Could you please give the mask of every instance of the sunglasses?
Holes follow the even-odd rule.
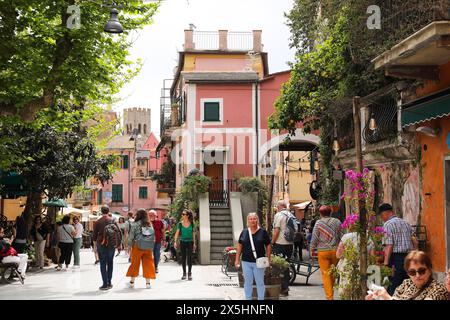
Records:
[[[189,214],[186,213],[182,213],[182,216],[187,216]]]
[[[425,274],[427,270],[427,268],[419,268],[418,270],[412,269],[408,270],[408,275],[412,277],[417,275],[418,273],[421,276]]]

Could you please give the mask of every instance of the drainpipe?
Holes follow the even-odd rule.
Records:
[[[130,196],[131,192],[131,159],[131,151],[129,151],[128,167],[129,171],[128,191],[128,212],[132,211],[131,210],[131,200]]]
[[[255,83],[255,117],[256,117],[255,121],[256,141],[256,162],[255,164],[256,168],[255,172],[257,177],[259,176],[259,168],[258,164],[259,162],[259,132],[258,113],[259,101],[258,96],[259,84],[257,80]]]

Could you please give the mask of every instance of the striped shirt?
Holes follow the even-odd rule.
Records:
[[[393,253],[407,253],[413,249],[412,237],[414,233],[412,226],[404,220],[396,216],[394,216],[384,223],[383,227],[386,233],[383,239],[383,245],[393,245]]]
[[[326,218],[321,218],[315,225],[313,230],[310,248],[311,251],[321,251],[334,250],[338,245],[342,236],[341,222],[335,218],[328,217]]]

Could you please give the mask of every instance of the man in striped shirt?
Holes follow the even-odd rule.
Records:
[[[383,243],[385,247],[384,252],[384,265],[388,266],[393,268],[393,275],[390,279],[391,284],[388,289],[388,293],[392,295],[396,289],[408,276],[404,268],[404,260],[407,254],[412,250],[417,248],[417,241],[415,240],[413,228],[409,223],[395,215],[393,208],[390,204],[385,203],[380,206],[378,212],[384,223],[383,227],[385,232]]]
[[[321,206],[319,210],[321,217],[314,226],[310,247],[310,255],[315,256],[317,251],[317,256],[322,276],[324,289],[327,300],[333,300],[333,293],[334,277],[328,272],[333,265],[337,265],[338,260],[336,256],[336,249],[342,236],[342,232],[341,223],[338,219],[330,217],[331,213],[331,208],[328,206]]]

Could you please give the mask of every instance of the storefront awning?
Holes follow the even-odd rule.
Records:
[[[66,202],[62,199],[54,199],[50,200],[44,201],[43,205],[47,207],[67,207],[67,206]]]
[[[406,127],[423,122],[448,116],[450,116],[450,92],[443,94],[439,94],[410,103],[402,107],[402,127]]]

